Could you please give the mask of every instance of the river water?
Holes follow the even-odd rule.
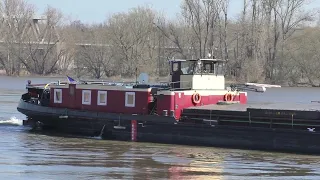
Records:
[[[320,156],[301,155],[280,153],[206,147],[196,147],[142,143],[121,142],[101,140],[97,138],[83,137],[68,137],[56,135],[40,135],[29,132],[29,128],[22,126],[22,121],[25,117],[15,109],[21,95],[25,90],[26,78],[0,77],[0,179],[34,180],[41,179],[49,180],[54,179],[91,179],[183,179],[238,180],[243,179],[247,180],[266,179],[320,179]],[[320,88],[282,88],[280,89],[268,89],[266,93],[249,93],[249,102],[292,102],[309,103],[314,100],[320,100]],[[44,83],[56,80],[52,78],[31,78],[33,83]]]

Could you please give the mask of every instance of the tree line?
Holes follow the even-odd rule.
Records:
[[[306,8],[309,2],[308,0],[243,0],[243,7],[236,18],[232,18],[229,14],[229,0],[182,0],[180,11],[174,20],[169,20],[162,14],[147,6],[141,6],[131,9],[127,12],[116,13],[106,18],[105,22],[94,24],[86,24],[78,20],[70,20],[57,9],[48,7],[41,17],[35,18],[35,6],[23,0],[0,0],[0,13],[4,16],[0,17],[0,69],[4,69],[7,75],[22,75],[26,73],[40,75],[63,74],[68,73],[78,77],[89,76],[95,78],[118,76],[127,78],[134,77],[137,72],[146,72],[153,76],[167,76],[169,72],[167,60],[171,58],[206,58],[210,54],[217,58],[226,59],[226,78],[240,82],[259,82],[276,83],[292,85],[304,85],[319,86],[320,53],[318,49],[320,42],[320,29],[317,11]]]

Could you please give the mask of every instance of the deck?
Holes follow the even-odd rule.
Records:
[[[318,103],[308,103],[310,104],[302,103],[254,103],[250,103],[248,104],[240,104],[220,105],[216,105],[216,104],[194,107],[186,108],[189,109],[210,110],[227,111],[239,111],[258,110],[274,110],[295,111],[320,111],[320,104]]]
[[[312,120],[312,121],[316,120],[320,125],[320,104],[316,103],[305,104],[301,103],[251,103],[247,104],[242,104],[220,105],[209,105],[194,107],[187,108],[182,111],[184,116],[200,118],[201,119],[223,119],[245,119],[245,122],[254,120],[255,119],[264,119],[269,122],[275,120],[275,119],[287,121],[293,121],[300,120],[307,121]]]

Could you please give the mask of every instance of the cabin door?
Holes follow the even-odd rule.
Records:
[[[184,93],[182,92],[175,92],[174,104],[175,104],[174,106],[175,118],[178,119],[180,118],[182,109],[184,108],[185,100]]]
[[[171,75],[171,79],[172,77],[171,81],[172,81],[171,87],[175,89],[181,88],[180,87],[180,80],[181,82],[180,78],[181,80],[180,76],[183,74],[181,70],[181,62],[175,62],[172,64]]]
[[[172,83],[171,87],[175,89],[179,89],[180,87],[180,81],[181,81],[180,77],[180,73],[178,72],[177,72],[173,74],[172,77]]]
[[[76,84],[69,84],[69,93],[68,98],[69,104],[69,108],[73,108],[72,109],[76,108]]]

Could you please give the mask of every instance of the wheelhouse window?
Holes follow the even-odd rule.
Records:
[[[224,75],[225,73],[225,64],[223,63],[216,63],[215,66],[215,70],[217,75]]]
[[[192,61],[179,61],[177,62],[172,62],[171,75],[174,74],[180,73],[178,74],[182,75],[192,75],[194,71],[194,62]]]
[[[175,61],[171,62],[171,75],[176,75],[174,74],[183,75],[200,75],[205,74],[220,75],[224,75],[224,62],[222,61],[216,60],[218,61],[212,60],[184,60],[180,61]]]
[[[204,63],[203,68],[203,73],[208,74],[213,74],[214,72],[214,63]]]
[[[184,61],[186,62],[181,62],[181,65],[182,75],[192,75],[194,72],[194,62],[190,61]]]
[[[87,105],[91,105],[91,90],[82,90],[82,104]]]
[[[54,103],[62,103],[62,89],[54,89]]]
[[[125,107],[135,107],[135,92],[126,92],[125,95]]]
[[[106,106],[107,104],[107,91],[98,91],[98,98],[97,96],[98,100],[97,98],[98,105],[104,106],[102,105]]]

